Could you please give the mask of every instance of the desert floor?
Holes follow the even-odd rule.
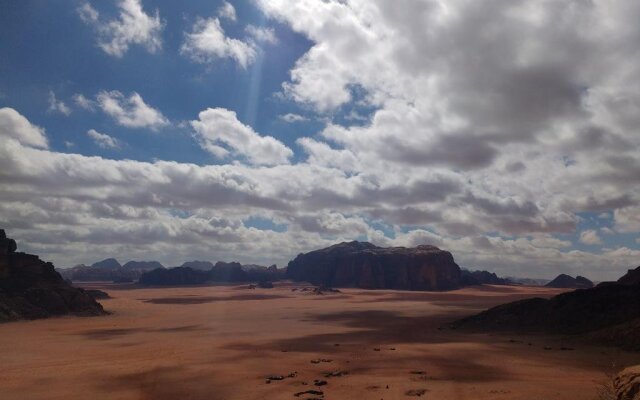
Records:
[[[574,343],[562,338],[469,334],[438,329],[442,324],[488,307],[524,297],[551,296],[559,291],[541,288],[484,286],[443,293],[347,290],[337,294],[318,295],[291,290],[295,285],[283,284],[273,289],[246,289],[246,285],[145,289],[113,285],[87,284],[83,285],[108,291],[114,299],[100,301],[112,316],[87,318],[67,317],[0,325],[0,399],[215,399],[409,399],[422,393],[421,398],[445,400],[482,399],[595,399],[598,386],[613,369],[640,362],[640,354]],[[267,375],[288,375],[295,371],[294,377],[266,383]],[[323,391],[324,396],[309,394],[294,395],[309,390]],[[328,372],[348,372],[341,376],[324,377]],[[314,380],[327,381],[326,385],[315,387]]]

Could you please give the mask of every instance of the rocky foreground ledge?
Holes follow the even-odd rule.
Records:
[[[299,255],[287,266],[287,278],[296,281],[306,281],[318,286],[331,287],[353,287],[371,289],[421,290],[429,291],[452,290],[461,287],[461,270],[455,262],[451,253],[429,245],[422,245],[414,248],[396,247],[382,248],[366,242],[353,241],[340,243],[330,247]]]
[[[15,251],[17,247],[15,240],[6,237],[5,231],[0,228],[0,322],[24,319],[33,319],[70,314],[86,316],[93,316],[106,314],[101,305],[97,302],[84,290],[70,285],[55,271],[53,264],[40,260],[38,256]]]

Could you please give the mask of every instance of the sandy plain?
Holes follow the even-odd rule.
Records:
[[[448,399],[563,400],[595,399],[598,387],[610,371],[640,362],[640,354],[582,344],[561,337],[478,334],[438,329],[445,323],[495,305],[527,297],[548,297],[560,292],[552,288],[484,286],[439,293],[344,289],[338,294],[317,295],[296,290],[300,285],[281,283],[273,289],[246,289],[246,285],[167,288],[142,288],[105,284],[83,284],[106,291],[114,298],[100,301],[112,315],[92,318],[68,317],[0,324],[0,398],[4,400],[45,399],[174,399],[383,399]],[[267,382],[268,375],[282,375],[286,379]],[[303,392],[311,390],[321,391],[323,395]],[[326,385],[316,386],[314,381],[326,381]]]

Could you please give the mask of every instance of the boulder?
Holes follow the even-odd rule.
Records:
[[[616,400],[640,400],[640,365],[631,367],[625,369],[614,378],[614,388]]]
[[[450,253],[433,246],[423,245],[413,248],[398,247],[384,248],[365,242],[354,241],[341,243],[326,248],[299,255],[287,265],[286,277],[292,280],[308,282],[318,286],[331,287],[354,287],[370,289],[430,290],[448,290],[460,288],[461,272]]]
[[[17,248],[15,241],[7,238],[4,230],[0,230],[0,321],[43,318],[56,315],[74,314],[79,315],[101,315],[106,314],[102,307],[83,289],[72,287],[55,269],[53,264],[40,260],[38,256],[24,253],[16,252]]]

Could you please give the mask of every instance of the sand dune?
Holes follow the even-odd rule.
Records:
[[[212,286],[185,288],[142,289],[126,286],[94,284],[85,286],[108,291],[113,299],[101,301],[111,316],[88,318],[67,317],[0,325],[0,385],[3,399],[298,399],[313,398],[340,399],[404,399],[418,397],[433,399],[594,399],[597,387],[611,368],[640,363],[640,355],[568,342],[562,338],[507,336],[461,333],[438,329],[442,324],[497,304],[533,296],[551,296],[561,291],[547,288],[482,286],[441,293],[349,290],[321,296],[291,290],[292,285],[284,284],[268,290],[248,290],[241,286]],[[573,351],[561,351],[560,347],[573,347]]]

